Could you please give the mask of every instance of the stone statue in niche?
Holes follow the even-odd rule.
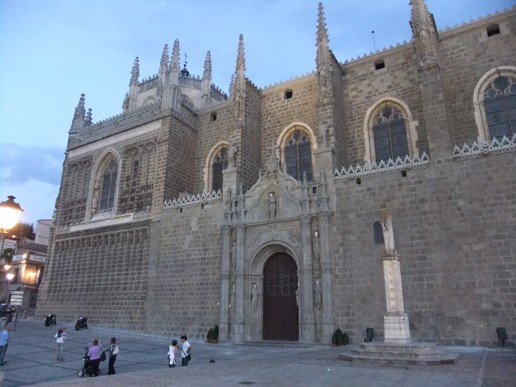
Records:
[[[319,260],[320,256],[320,245],[319,234],[318,230],[315,230],[314,233],[312,241],[312,244],[313,256],[315,260]]]
[[[230,166],[235,167],[236,165],[236,155],[238,151],[238,149],[234,143],[229,147],[228,152],[228,158],[230,165]]]
[[[230,301],[229,308],[233,309],[234,311],[235,307],[236,290],[236,286],[233,282],[230,294]]]
[[[256,282],[252,284],[251,295],[251,305],[252,309],[256,309],[257,304],[257,300],[259,293]]]
[[[277,211],[277,205],[275,196],[273,192],[269,192],[267,200],[268,200],[268,217],[269,219],[273,219],[276,217]]]
[[[315,283],[314,290],[315,296],[314,300],[315,306],[317,309],[321,309],[322,305],[322,293],[321,284],[319,280],[316,280]]]
[[[231,248],[230,257],[230,263],[232,268],[236,265],[237,255],[236,257],[237,251],[237,247],[236,240],[234,240]]]
[[[394,238],[393,233],[392,220],[391,216],[390,211],[386,210],[383,213],[383,217],[382,224],[384,240],[385,252],[388,254],[395,254]]]
[[[300,307],[300,297],[299,282],[298,283],[296,289],[296,302],[298,307]]]
[[[98,207],[99,192],[100,188],[99,184],[97,183],[94,188],[92,202],[91,211],[93,215],[96,211]]]

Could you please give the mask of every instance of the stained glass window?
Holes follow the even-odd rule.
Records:
[[[222,147],[218,153],[215,157],[212,166],[212,190],[215,191],[222,190],[223,186],[223,170],[228,167],[228,156],[227,147]]]
[[[376,162],[380,162],[381,160],[396,159],[398,156],[402,158],[409,154],[407,133],[406,131],[405,120],[402,114],[399,110],[392,106],[387,105],[378,113],[373,122],[373,134]]]
[[[492,138],[501,138],[505,135],[510,139],[516,131],[516,83],[513,78],[506,76],[497,76],[491,83],[484,93],[484,107],[489,133]]]
[[[285,157],[286,172],[293,177],[300,181],[303,179],[303,173],[306,173],[307,182],[313,180],[312,156],[310,139],[307,133],[298,129],[297,129],[291,133],[286,143],[284,151]]]
[[[115,195],[117,178],[118,170],[118,164],[115,160],[111,160],[106,167],[102,175],[102,186],[100,206],[100,210],[104,211],[109,210],[113,208]]]

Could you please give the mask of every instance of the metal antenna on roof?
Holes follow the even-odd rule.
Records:
[[[373,48],[375,52],[376,50],[375,43],[375,39],[374,35],[375,31],[373,30],[371,31],[372,35],[373,43]]]

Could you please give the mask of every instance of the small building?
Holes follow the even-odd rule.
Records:
[[[22,304],[18,308],[31,314],[35,311],[39,286],[41,281],[46,261],[47,248],[52,220],[48,219],[38,220],[38,225],[34,241],[26,239],[17,243],[16,248],[16,253],[12,258],[10,268],[7,270],[15,276],[11,280],[6,282],[8,289],[5,293],[6,302],[10,302],[10,296],[13,291],[23,291]]]

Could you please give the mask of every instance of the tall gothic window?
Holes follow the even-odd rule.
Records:
[[[372,128],[376,163],[391,158],[395,160],[398,156],[402,158],[409,154],[409,150],[407,133],[404,116],[397,108],[391,105],[385,105],[374,118]]]
[[[510,139],[516,132],[516,79],[509,76],[499,76],[490,83],[484,93],[484,107],[489,134],[493,138],[501,139],[504,135]]]
[[[297,129],[291,132],[285,144],[284,150],[286,171],[291,176],[300,181],[303,179],[303,173],[306,173],[307,182],[313,180],[312,156],[310,138],[308,134],[300,129]]]
[[[212,168],[212,190],[215,191],[222,190],[223,186],[223,170],[228,167],[228,151],[227,147],[222,147],[215,157],[213,161]]]
[[[117,179],[118,169],[118,164],[115,160],[111,160],[107,165],[102,174],[101,180],[102,184],[100,200],[100,211],[106,211],[112,209],[114,204],[115,195]]]

